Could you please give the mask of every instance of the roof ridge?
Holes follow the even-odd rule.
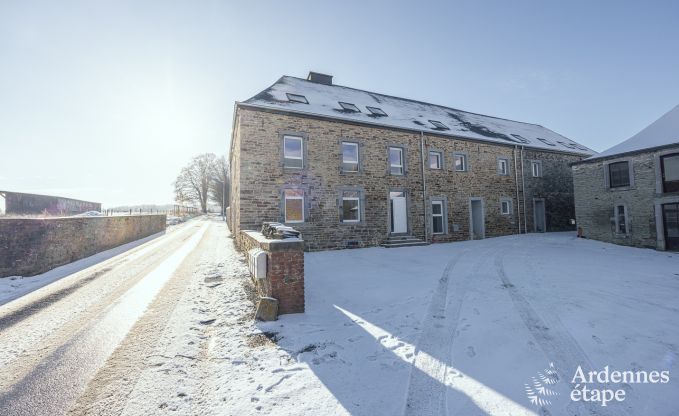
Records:
[[[356,88],[337,84],[328,85],[315,83],[306,79],[289,75],[284,75],[271,86],[274,85],[283,78],[290,78],[318,85],[324,85],[328,87],[338,87],[348,89],[365,93],[377,95],[394,99],[402,100],[430,106],[434,106],[448,110],[451,110],[463,113],[486,117],[501,120],[536,126],[545,128],[540,124],[521,121],[474,112],[468,111],[433,103],[402,97]]]

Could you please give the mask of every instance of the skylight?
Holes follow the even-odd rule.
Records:
[[[564,141],[558,141],[558,143],[559,143],[566,147],[571,149],[575,149],[576,147],[576,145],[572,143],[562,142]]]
[[[556,144],[551,141],[547,139],[541,138],[538,137],[537,139],[545,144],[549,145],[550,146],[556,146]]]
[[[343,102],[338,102],[339,104],[344,110],[354,112],[360,112],[360,111],[357,106],[351,103]]]
[[[309,103],[305,96],[303,95],[288,93],[286,93],[287,97],[289,101],[294,102],[300,103],[309,104]]]
[[[511,134],[511,136],[512,136],[518,141],[525,144],[530,143],[530,141],[521,136],[517,134]]]
[[[366,106],[366,110],[367,108],[373,115],[380,116],[387,116],[386,112],[385,112],[380,108],[368,106]]]
[[[449,130],[449,128],[441,122],[439,121],[433,120],[429,120],[429,121],[436,129],[443,130]]]

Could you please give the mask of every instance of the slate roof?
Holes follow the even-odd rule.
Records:
[[[622,154],[638,152],[643,150],[667,146],[674,144],[679,145],[679,105],[678,105],[635,135],[623,142],[585,160],[586,161],[610,157]]]
[[[291,76],[283,76],[270,87],[241,104],[293,113],[317,116],[359,123],[404,129],[447,136],[514,145],[518,145],[545,150],[558,151],[586,155],[593,155],[594,151],[540,125],[515,121],[473,113],[438,105],[336,85],[326,85]],[[297,97],[289,98],[289,94],[304,96],[309,104],[300,101]],[[354,104],[359,111],[353,111],[345,104]],[[387,116],[380,114],[379,110],[383,111]]]

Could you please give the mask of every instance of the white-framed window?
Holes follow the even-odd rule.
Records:
[[[460,172],[464,172],[468,170],[467,159],[467,155],[463,153],[455,153],[454,156],[454,170]]]
[[[438,170],[442,169],[442,153],[438,151],[430,151],[429,154],[429,165],[430,169],[438,169]]]
[[[509,162],[507,158],[498,158],[497,161],[497,170],[499,175],[508,175],[509,173]]]
[[[403,148],[397,147],[389,147],[389,153],[390,175],[404,175],[404,167]]]
[[[342,142],[342,172],[359,172],[359,147],[358,143],[352,142]]]
[[[543,172],[542,171],[542,162],[540,161],[531,161],[531,166],[532,176],[535,177],[542,177]]]
[[[304,190],[300,189],[284,189],[284,217],[286,223],[300,223],[304,222],[304,210],[305,212],[304,203]]]
[[[284,168],[291,168],[302,169],[304,165],[303,154],[303,138],[298,136],[285,135],[283,138],[283,146]]]
[[[340,221],[344,223],[356,223],[361,221],[361,206],[360,191],[342,191],[341,210],[341,216]]]
[[[511,215],[512,213],[512,199],[510,198],[502,198],[500,201],[500,209],[501,215]]]
[[[445,234],[444,210],[444,206],[443,201],[439,200],[435,200],[431,202],[432,222],[432,234]]]
[[[615,225],[615,230],[616,234],[624,234],[624,235],[628,234],[629,228],[628,213],[626,205],[619,204],[614,207]]]

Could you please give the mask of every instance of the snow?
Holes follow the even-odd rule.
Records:
[[[679,105],[678,105],[654,122],[635,135],[621,143],[606,150],[588,159],[588,160],[595,159],[648,149],[675,144],[679,145]]]
[[[335,85],[324,85],[289,76],[284,76],[268,89],[249,99],[242,104],[258,107],[269,108],[304,114],[312,114],[375,125],[393,127],[438,134],[513,145],[522,145],[533,148],[555,150],[585,155],[593,155],[594,151],[539,125],[526,123],[472,113],[437,105]],[[288,101],[287,93],[304,95],[308,100],[309,104]],[[355,104],[361,112],[354,112],[343,110],[339,102]],[[365,107],[377,107],[386,112],[387,117],[380,117],[373,114]],[[440,130],[430,120],[444,124],[450,130]],[[545,143],[539,139],[547,140],[550,144]]]
[[[679,255],[578,239],[571,233],[513,236],[476,241],[397,249],[375,248],[309,253],[305,256],[307,313],[281,316],[277,322],[257,323],[257,330],[279,339],[277,343],[251,348],[243,338],[247,327],[221,332],[215,345],[225,360],[215,367],[224,400],[220,414],[239,414],[484,415],[590,414],[610,415],[671,414],[679,405],[675,384],[634,384],[614,385],[626,391],[626,401],[602,406],[570,401],[571,381],[578,364],[585,369],[654,370],[677,372],[679,309]],[[527,390],[552,362],[560,378],[542,409],[531,402]],[[242,309],[243,297],[226,301],[229,311]]]
[[[76,217],[97,217],[104,216],[104,214],[98,211],[88,211],[86,212],[74,215]]]

